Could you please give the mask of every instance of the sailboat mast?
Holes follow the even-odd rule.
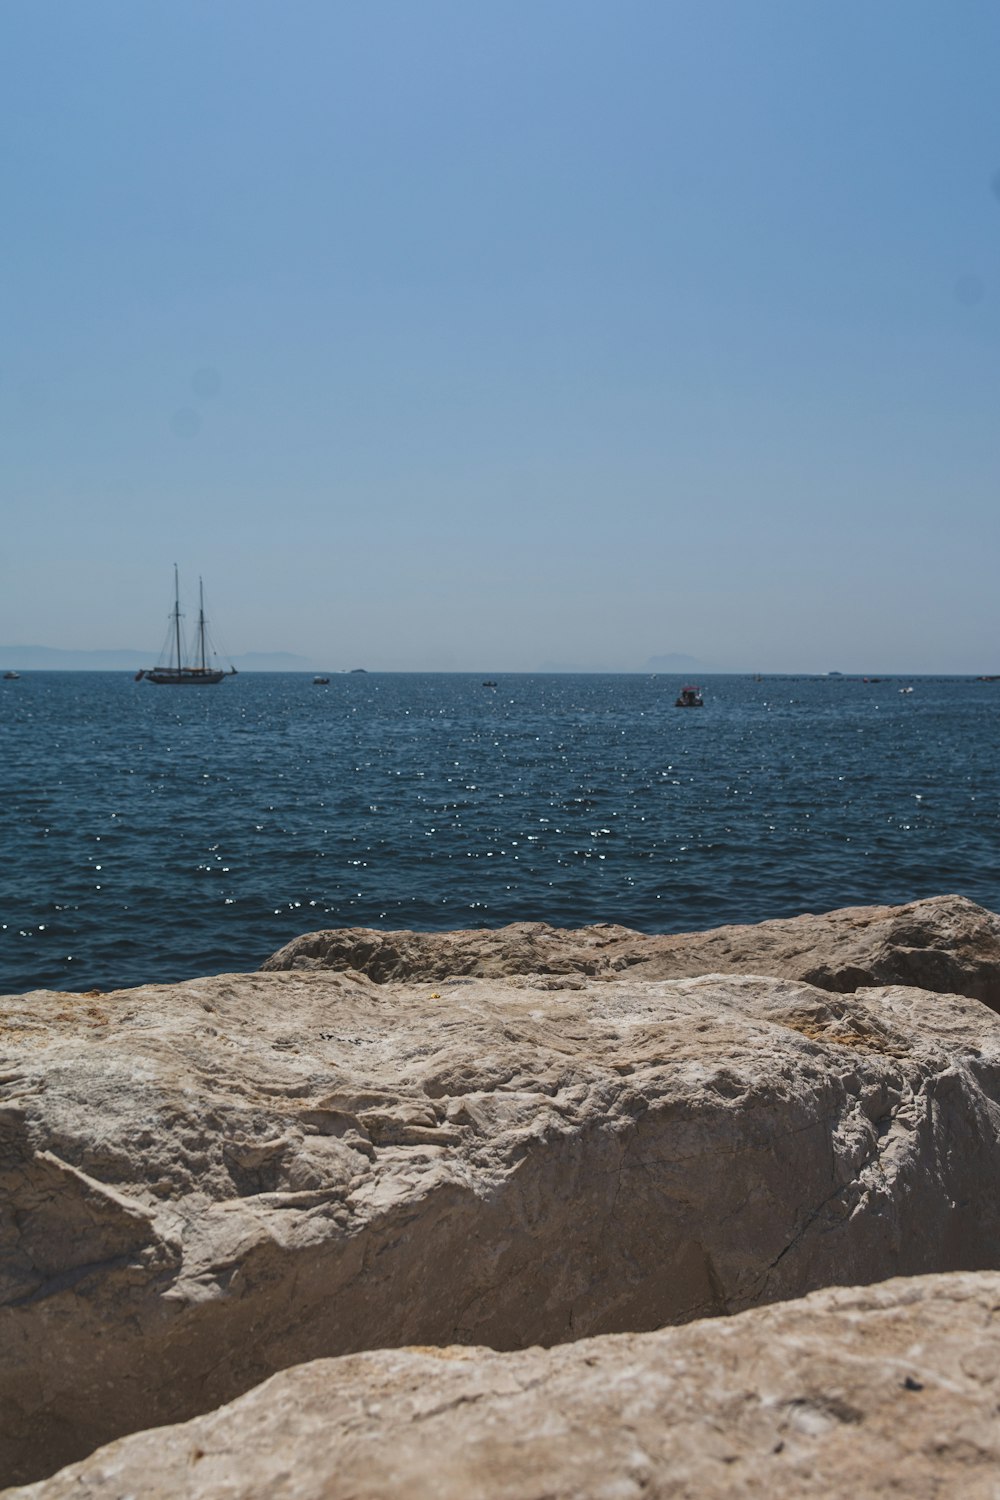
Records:
[[[176,662],[178,670],[182,667],[179,601],[179,586],[177,565],[175,562],[175,603],[174,618],[175,628]]]
[[[234,666],[227,673],[211,663],[210,659],[214,654],[208,635],[203,582],[199,575],[199,605],[197,617],[197,643],[189,640],[186,645],[181,626],[182,613],[180,608],[179,567],[174,563],[175,600],[159,661],[154,668],[138,670],[135,681],[145,679],[155,684],[196,685],[218,685],[225,676],[237,674]]]

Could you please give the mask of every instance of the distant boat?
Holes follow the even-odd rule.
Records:
[[[4,680],[20,680],[20,673],[14,670],[8,670],[3,673]]]
[[[496,688],[498,684],[495,680],[483,680],[482,686],[488,688]]]
[[[316,675],[313,679],[313,685],[329,685],[331,680],[329,676]]]
[[[680,708],[699,708],[704,706],[704,701],[700,688],[694,685],[687,685],[682,687],[674,705]]]
[[[140,670],[134,675],[137,682],[144,678],[158,685],[217,685],[227,676],[237,675],[235,667],[231,666],[228,672],[208,664],[211,653],[204,610],[203,585],[199,578],[199,615],[194,648],[190,657],[186,658],[182,636],[178,573],[175,563],[175,602],[171,617],[172,623],[164,653],[170,652],[168,664]]]

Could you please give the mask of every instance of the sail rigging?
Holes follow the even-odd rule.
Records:
[[[199,576],[199,604],[197,626],[193,651],[188,653],[182,632],[178,567],[174,564],[175,583],[174,603],[164,650],[161,654],[161,663],[150,669],[141,669],[136,675],[136,680],[146,679],[160,685],[216,685],[227,676],[236,675],[236,669],[231,664],[228,671],[210,663],[210,659],[214,654],[211,650],[204,605],[203,581]],[[162,662],[163,655],[168,657],[167,663]]]

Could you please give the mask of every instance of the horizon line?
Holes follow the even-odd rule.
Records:
[[[861,681],[871,685],[897,679],[967,679],[975,681],[1000,681],[1000,673],[981,673],[973,671],[919,671],[891,670],[867,671],[769,670],[757,671],[704,668],[695,673],[689,670],[680,671],[654,670],[643,668],[523,668],[511,669],[489,668],[368,668],[323,668],[328,676],[434,675],[486,677],[595,676],[630,676],[651,678],[717,677],[742,677],[757,681],[777,678],[842,681]],[[0,657],[0,671],[11,670],[34,675],[76,673],[122,675],[132,671],[132,666],[106,667],[68,666],[64,667],[26,666],[8,669]],[[289,675],[314,676],[321,670],[310,666],[294,668],[245,668],[236,675]],[[243,657],[255,655],[297,654],[298,653],[243,653]]]

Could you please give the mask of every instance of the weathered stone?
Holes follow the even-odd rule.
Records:
[[[678,1500],[769,1496],[771,1500],[854,1500],[872,1497],[996,1499],[1000,1458],[1000,1274],[988,1273],[895,1280],[874,1288],[824,1291],[802,1300],[654,1333],[589,1339],[556,1348],[500,1354],[481,1349],[387,1350],[296,1366],[208,1417],[123,1439],[42,1484],[10,1493],[10,1500],[277,1500]]]
[[[835,997],[798,982],[735,976],[678,981],[476,980],[377,986],[363,976],[294,971],[208,979],[92,997],[41,993],[0,1001],[0,1248],[4,1269],[0,1332],[3,1471],[9,1481],[36,1477],[122,1433],[208,1411],[284,1367],[320,1356],[406,1344],[486,1344],[505,1350],[731,1312],[831,1283],[868,1282],[896,1274],[996,1266],[1000,1234],[1000,1020],[979,1003],[901,987]]]
[[[674,979],[712,973],[749,973],[803,980],[839,994],[873,985],[902,984],[979,999],[1000,1012],[1000,916],[952,894],[895,907],[859,907],[744,926],[731,925],[699,933],[649,935],[612,925],[563,930],[540,923],[519,923],[500,928],[437,933],[385,932],[356,928],[312,932],[296,938],[264,963],[263,971],[322,968],[363,973],[375,981],[436,980],[451,976],[573,975],[616,980],[625,972],[646,979]]]

